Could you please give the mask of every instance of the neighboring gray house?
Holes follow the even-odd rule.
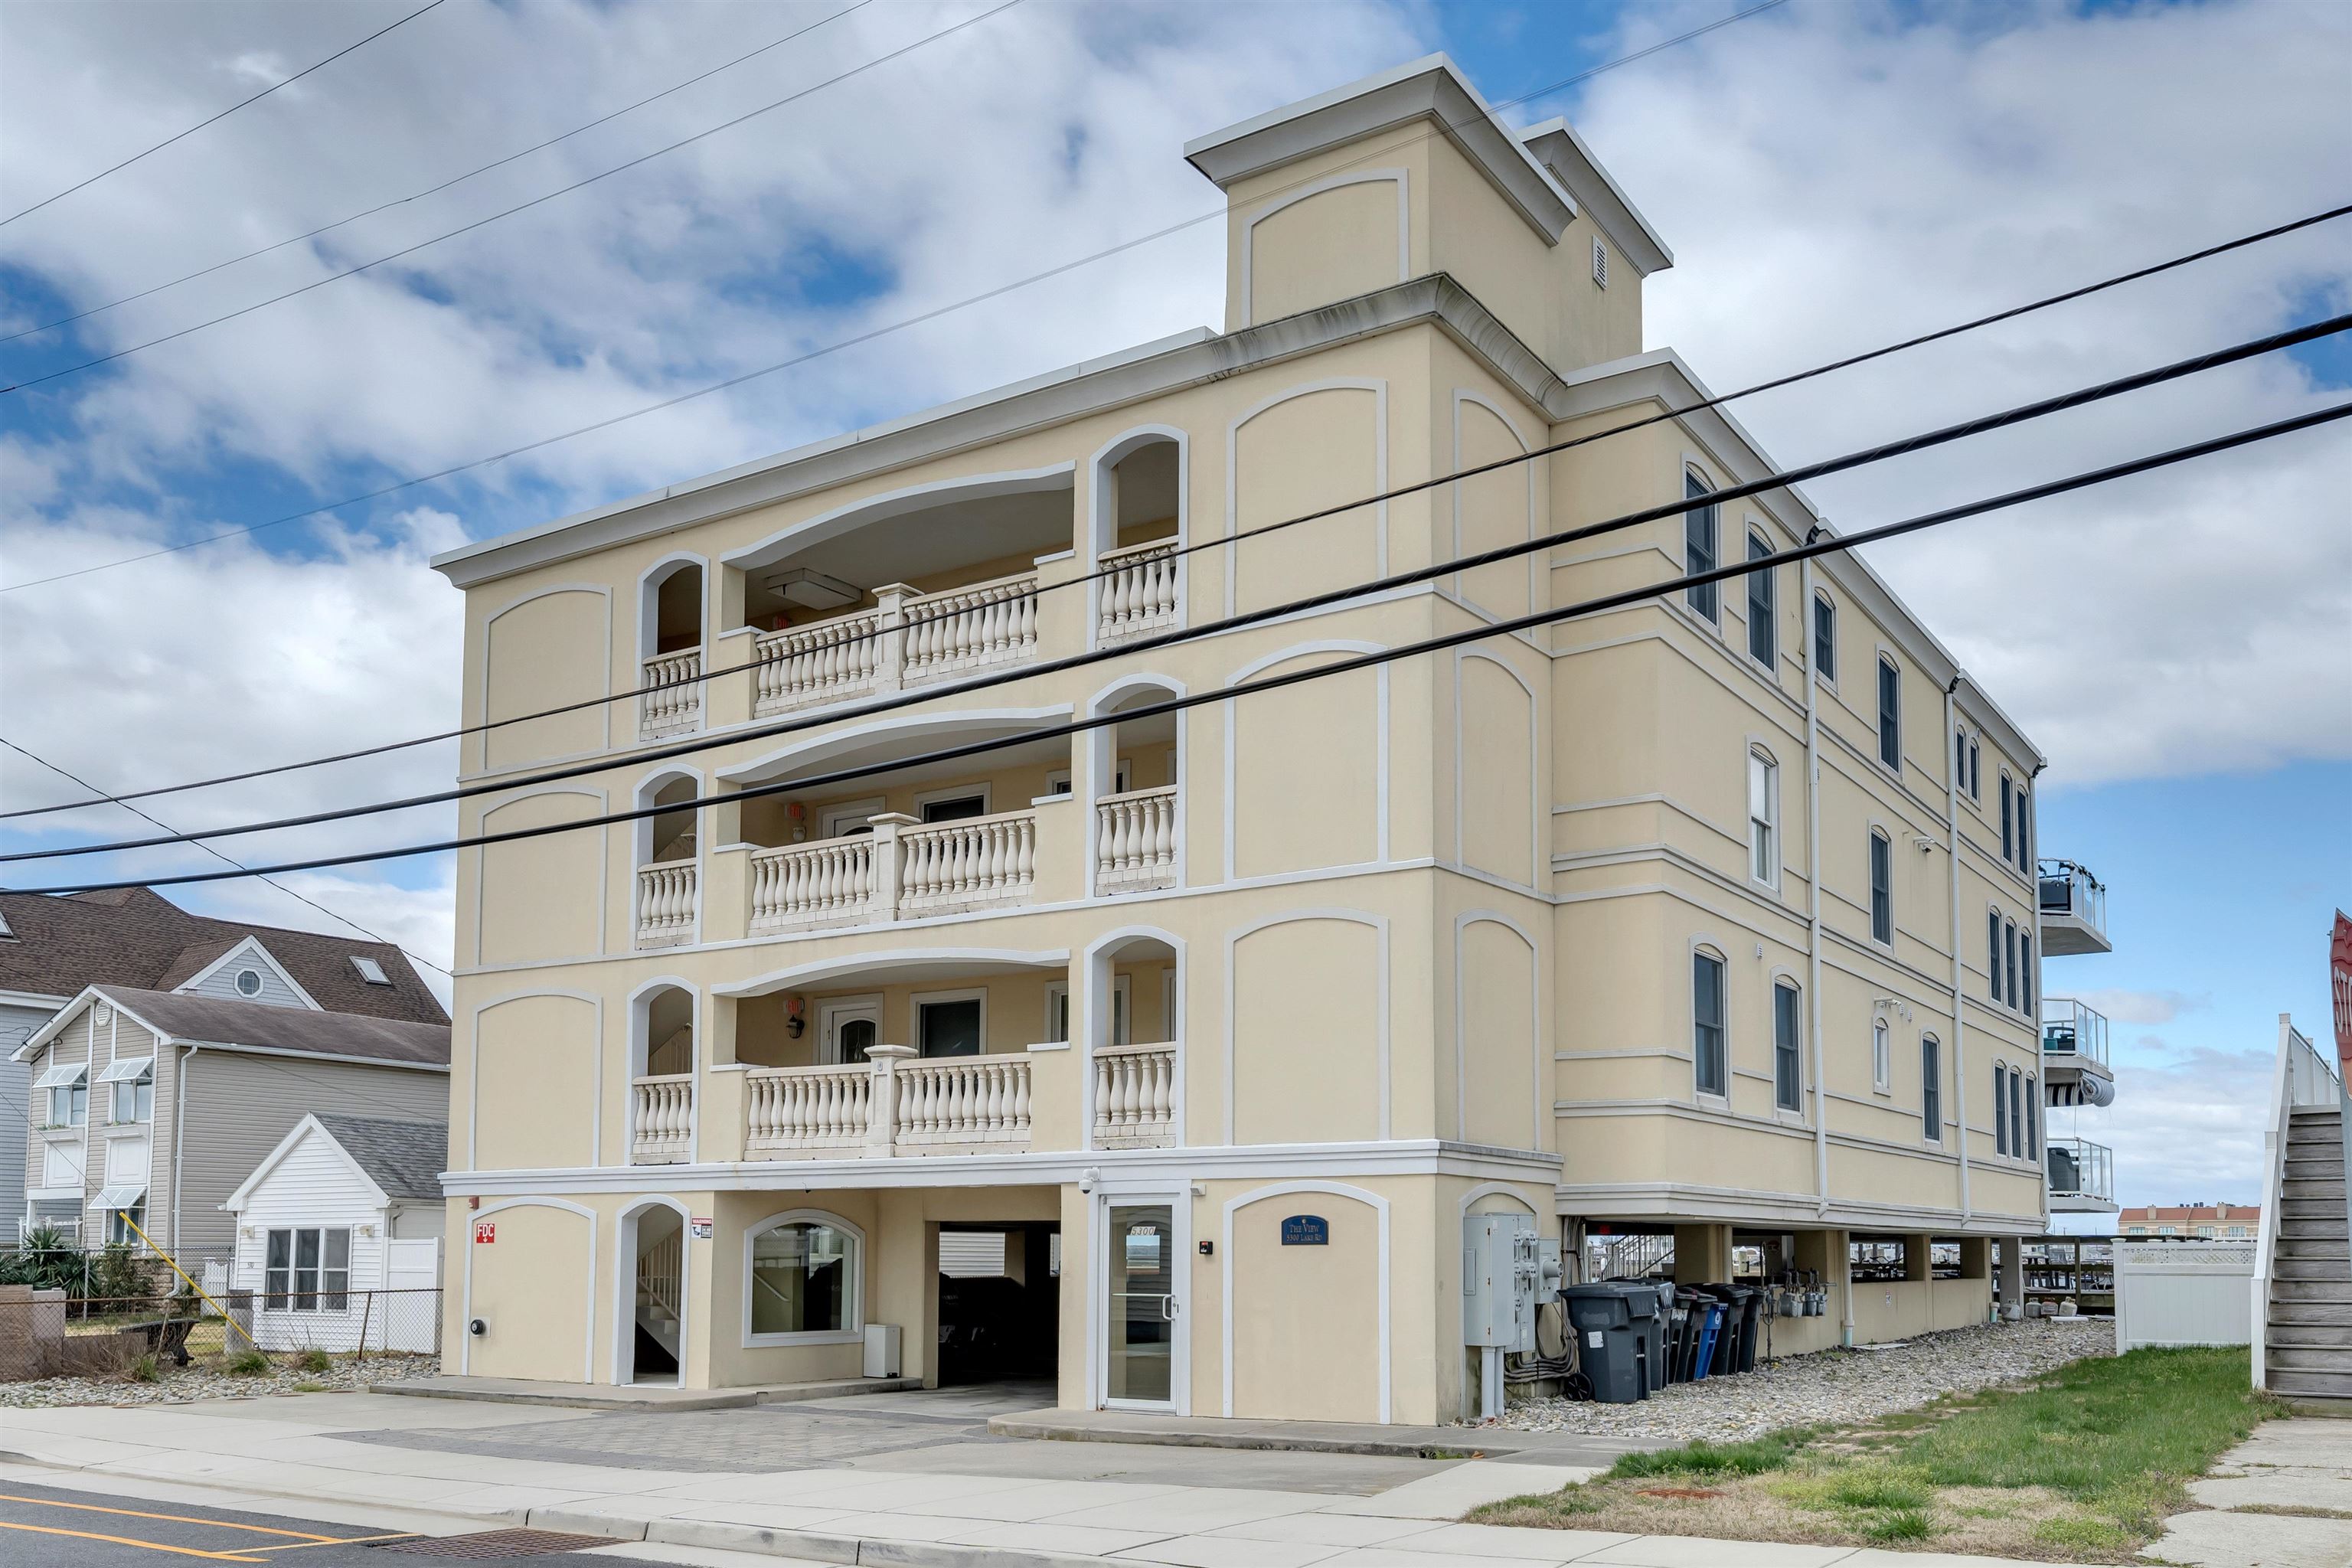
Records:
[[[193,916],[146,889],[88,895],[0,894],[0,1210],[8,1240],[22,1228],[48,1224],[91,1243],[123,1230],[115,1212],[124,1205],[159,1244],[192,1258],[226,1257],[233,1223],[217,1206],[310,1110],[436,1121],[446,1119],[448,1034],[446,1012],[394,946]]]

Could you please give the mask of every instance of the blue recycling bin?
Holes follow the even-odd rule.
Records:
[[[1694,1305],[1694,1313],[1704,1312],[1704,1318],[1698,1330],[1691,1381],[1703,1381],[1709,1376],[1717,1345],[1726,1316],[1726,1305],[1719,1300],[1706,1300]]]

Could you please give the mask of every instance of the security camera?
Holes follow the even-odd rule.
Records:
[[[468,1331],[470,1335],[477,1337],[486,1336],[488,1330],[487,1319],[477,1317],[470,1320],[468,1325]]]

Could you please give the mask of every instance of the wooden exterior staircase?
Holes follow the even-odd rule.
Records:
[[[2273,1392],[2297,1404],[2327,1402],[2352,1415],[2352,1238],[2348,1238],[2339,1110],[2334,1107],[2294,1106],[2286,1130],[2277,1236],[2265,1317],[2265,1382]]]

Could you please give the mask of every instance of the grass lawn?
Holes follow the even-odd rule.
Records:
[[[1854,1429],[1794,1429],[1737,1444],[1706,1444],[1624,1457],[1604,1476],[1555,1494],[1508,1500],[1469,1516],[1486,1523],[1921,1549],[2065,1562],[2124,1563],[2160,1531],[2163,1517],[2189,1505],[2185,1486],[2278,1408],[2249,1385],[2245,1350],[2242,1349],[2144,1350],[2071,1363],[2032,1383],[1955,1396]]]

